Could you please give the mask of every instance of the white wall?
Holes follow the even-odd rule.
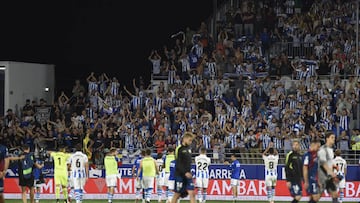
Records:
[[[4,110],[6,114],[7,109],[10,108],[16,113],[20,113],[20,108],[25,104],[25,100],[27,99],[39,101],[42,98],[46,100],[48,104],[52,104],[54,100],[55,76],[55,66],[50,64],[42,64],[22,62],[5,61],[1,61],[0,64],[5,66],[5,105]],[[49,88],[49,92],[45,92],[45,87]]]

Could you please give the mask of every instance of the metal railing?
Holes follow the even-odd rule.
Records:
[[[235,154],[236,158],[243,164],[263,164],[262,153],[261,148],[256,148],[248,150],[245,150],[225,148],[225,151],[215,151],[212,149],[207,149],[207,156],[211,159],[212,163],[216,163],[221,164],[225,161],[229,161],[232,154]],[[358,165],[360,158],[360,150],[356,151],[357,150],[350,150],[346,151],[342,151],[341,156],[346,160],[348,165]],[[286,155],[288,151],[280,150],[279,153],[279,164],[285,164]],[[192,150],[192,156],[194,162],[196,156],[199,155],[199,152]],[[157,152],[156,148],[153,148],[152,156],[155,157],[157,156]],[[304,150],[299,153],[303,154],[307,151]],[[165,155],[167,151],[162,151],[163,155]],[[133,154],[138,154],[141,152],[137,151]],[[122,160],[126,163],[128,160]],[[132,157],[131,155],[128,157]]]
[[[244,152],[240,152],[239,150],[227,149],[226,149],[224,154],[222,156],[224,157],[218,157],[229,161],[231,154],[235,153],[235,154],[239,161],[243,164],[263,164],[262,153],[263,152],[259,150],[261,149],[256,149],[251,152],[248,151]],[[359,164],[360,156],[360,150],[356,151],[357,150],[350,150],[348,151],[343,151],[342,155],[341,155],[347,162],[347,164],[354,164],[358,165]],[[218,158],[214,159],[214,153],[212,149],[207,150],[207,154],[211,159],[213,163],[222,163],[223,160],[219,159]],[[279,153],[279,164],[284,164],[287,152],[286,154],[282,149]],[[195,152],[195,154],[193,151],[193,158],[199,154],[199,153]],[[304,154],[305,151],[302,151],[301,154]]]
[[[314,52],[314,44],[312,43],[308,43],[302,42],[298,43],[288,42],[276,42],[272,44],[270,53],[274,56],[280,55],[281,53],[285,53],[289,58],[293,58],[297,57],[302,58],[309,58]]]

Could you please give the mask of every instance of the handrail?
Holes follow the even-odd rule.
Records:
[[[239,160],[241,163],[246,164],[262,164],[263,162],[261,149],[258,148],[254,149],[249,149],[252,151],[243,151],[238,149],[234,150],[236,149],[225,148],[225,152],[216,152],[215,153],[213,149],[208,149],[207,152],[207,156],[211,157],[212,163],[222,163],[226,160],[229,160],[231,155],[235,153],[235,155]],[[356,151],[357,150],[346,150],[348,151],[343,150],[341,156],[346,160],[348,165],[355,164],[353,165],[357,165],[359,164],[360,156],[360,150]],[[280,150],[279,153],[279,164],[283,164],[285,163],[285,159],[287,152],[283,151],[285,150]],[[195,155],[196,156],[200,154],[196,151],[192,151],[192,157],[194,162]],[[155,157],[157,156],[157,152],[156,148],[153,148],[153,154],[151,154]],[[305,149],[299,153],[303,154],[305,153]],[[163,154],[166,154],[166,151],[163,151]]]
[[[289,42],[274,42],[271,46],[270,50],[272,50],[270,52],[272,56],[276,55],[280,55],[281,53],[285,53],[286,56],[288,56],[288,58],[297,58],[295,57],[304,58],[308,58],[312,55],[314,54],[314,46],[316,46],[312,43],[302,42],[297,43]]]

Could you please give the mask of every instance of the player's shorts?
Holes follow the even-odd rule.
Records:
[[[154,186],[155,177],[151,177],[143,176],[143,187],[144,189],[153,188]]]
[[[1,195],[4,191],[4,180],[2,177],[0,180],[0,193]]]
[[[117,178],[118,178],[116,174],[112,174],[114,175],[107,175],[105,179],[106,179],[106,183],[107,187],[116,187],[117,185]]]
[[[346,185],[346,182],[344,177],[339,183],[339,187],[340,189],[344,189]]]
[[[208,187],[209,179],[207,178],[196,178],[196,187],[201,188],[206,188]]]
[[[169,190],[174,190],[175,180],[168,180],[167,182],[167,186]]]
[[[165,172],[163,184],[164,186],[168,186],[168,184],[170,173],[169,172]]]
[[[156,177],[156,185],[159,186],[163,186],[164,184],[164,177],[162,175],[164,174],[162,174]]]
[[[68,175],[66,174],[64,175],[55,175],[54,177],[54,181],[55,185],[69,186],[68,185]]]
[[[177,176],[176,178],[175,176],[174,191],[177,193],[182,193],[187,190],[194,190],[194,184],[192,178],[188,178]]]
[[[316,180],[309,180],[309,185],[306,191],[307,191],[307,193],[312,195],[319,194],[320,194],[321,191],[318,183]]]
[[[19,185],[23,187],[27,187],[31,188],[29,187],[34,187],[34,183],[35,183],[34,177],[28,178],[19,177]]]
[[[330,179],[326,180],[325,185],[325,187],[324,187],[327,191],[328,192],[338,191],[337,190],[337,185],[332,178],[328,178]]]
[[[84,186],[86,182],[86,178],[73,178],[75,177],[72,178],[73,186],[74,190],[80,189],[84,189]]]
[[[231,179],[230,182],[231,186],[239,186],[240,184],[240,183],[239,179]]]
[[[327,177],[325,178],[321,178],[319,182],[321,186],[322,192],[321,190],[321,194],[325,189],[328,193],[331,192],[336,192],[337,190],[337,183],[336,185],[334,181],[331,177]]]
[[[278,177],[274,175],[272,176],[269,175],[265,177],[265,182],[266,186],[270,187],[271,186],[276,186],[277,178]]]
[[[42,187],[45,183],[45,182],[44,178],[39,178],[41,179],[36,179],[34,183],[35,187]]]
[[[143,187],[143,182],[142,177],[140,178],[135,178],[135,188],[140,189],[144,188]]]
[[[295,182],[291,182],[291,185],[289,191],[290,189],[290,193],[293,197],[297,196],[301,196],[302,194],[302,186],[300,182],[299,183]]]

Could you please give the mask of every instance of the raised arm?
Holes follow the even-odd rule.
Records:
[[[134,97],[135,95],[130,92],[126,87],[125,84],[123,87],[125,91],[129,96]]]
[[[149,59],[151,62],[152,58],[153,54],[154,56],[154,51],[153,49],[148,57],[148,61]]]
[[[181,40],[181,44],[182,42],[184,44],[186,40],[186,37],[184,32],[182,31],[181,31],[177,34],[180,34],[182,38]]]
[[[134,77],[132,81],[133,87],[135,90],[139,89],[136,85],[136,81]]]
[[[267,156],[266,155],[271,147],[271,144],[269,144],[269,145],[264,151],[262,154],[263,156]],[[270,143],[272,143],[271,141]]]
[[[94,72],[90,72],[92,73],[86,78],[87,82],[91,82],[91,80],[94,76]]]
[[[154,51],[155,55],[159,58],[157,59],[161,59],[161,57],[156,50]]]
[[[107,73],[103,73],[103,76],[105,80],[105,82],[109,82],[110,80],[106,74]]]

